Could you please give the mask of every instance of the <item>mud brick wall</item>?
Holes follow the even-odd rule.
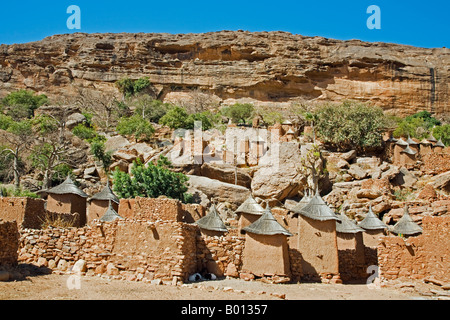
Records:
[[[201,272],[205,270],[218,276],[222,276],[239,277],[239,272],[242,266],[242,254],[244,247],[245,237],[240,235],[226,234],[222,236],[211,236],[201,235],[198,233],[196,238],[197,252],[197,270]]]
[[[338,251],[339,265],[339,271],[342,281],[346,282],[355,281],[359,281],[365,279],[370,275],[366,273],[368,267],[367,263],[362,261],[358,261],[358,252],[354,249],[346,249]]]
[[[427,216],[422,219],[423,234],[405,239],[393,236],[383,237],[378,249],[378,262],[381,278],[389,280],[400,278],[420,279],[431,276],[439,280],[446,282],[450,281],[450,274],[448,271],[450,268],[450,239],[448,236],[450,232],[450,216],[441,216],[437,217]]]
[[[16,221],[18,227],[29,228],[33,228],[38,229],[41,225],[45,215],[45,210],[44,208],[45,200],[41,199],[37,199],[22,197],[6,197],[4,198],[0,198],[0,219],[7,221]]]
[[[152,222],[140,220],[117,220],[113,222],[94,224],[80,228],[51,228],[39,230],[31,229],[25,229],[21,230],[19,253],[19,262],[30,263],[56,270],[67,271],[71,269],[75,262],[81,259],[86,261],[86,273],[91,274],[105,274],[131,280],[151,280],[156,279],[171,280],[175,277],[183,281],[196,270],[196,238],[197,226],[167,221]]]
[[[18,257],[19,235],[18,228],[16,222],[12,221],[4,221],[0,219],[0,267],[7,267],[16,266]]]
[[[192,223],[205,215],[205,209],[203,206],[195,204],[184,204],[175,199],[161,198],[146,198],[138,197],[134,199],[121,199],[118,213],[121,217],[133,219],[141,219],[151,221],[163,220],[170,221],[183,222]]]

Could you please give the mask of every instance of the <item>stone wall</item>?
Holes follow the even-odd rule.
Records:
[[[17,224],[13,221],[4,221],[0,219],[0,267],[9,267],[17,265],[18,251],[18,243],[19,236]]]
[[[429,276],[445,282],[450,281],[450,275],[448,271],[450,268],[450,238],[448,237],[450,230],[450,216],[441,216],[437,217],[425,216],[422,221],[423,234],[405,239],[401,237],[397,237],[393,236],[383,237],[378,249],[378,263],[380,270],[380,275],[382,279],[390,280],[400,278],[422,279]]]
[[[23,263],[32,263],[39,266],[45,266],[51,269],[66,271],[71,269],[75,262],[82,259],[86,262],[85,272],[89,274],[104,274],[134,280],[152,279],[171,280],[175,277],[181,280],[187,279],[188,275],[194,272],[196,267],[196,254],[195,235],[198,230],[196,226],[167,221],[152,222],[140,220],[118,220],[108,223],[100,223],[80,228],[51,228],[39,230],[33,229],[21,229],[19,253],[19,261]]]
[[[45,218],[45,211],[44,207],[45,201],[41,199],[37,199],[22,197],[5,197],[0,199],[0,219],[7,221],[16,221],[18,227],[39,229]]]
[[[138,197],[134,199],[121,199],[120,201],[118,214],[122,217],[133,219],[142,219],[152,221],[161,220],[183,222],[193,222],[201,217],[205,214],[203,207],[198,205],[184,204],[179,201],[180,200],[165,198],[146,198]]]
[[[242,253],[244,248],[245,238],[244,236],[230,233],[224,234],[226,235],[212,237],[198,234],[196,238],[197,252],[197,270],[212,273],[218,276],[223,276],[238,277],[242,266]]]

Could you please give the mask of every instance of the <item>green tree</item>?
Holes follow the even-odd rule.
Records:
[[[168,111],[171,107],[171,105],[167,103],[163,103],[162,101],[154,99],[148,95],[145,94],[137,98],[133,103],[135,107],[135,112],[133,113],[140,115],[145,119],[151,122],[157,123]]]
[[[346,101],[337,105],[331,104],[327,104],[320,107],[312,114],[317,131],[324,142],[332,144],[339,150],[348,150],[353,149],[362,150],[366,148],[380,146],[382,141],[382,135],[386,126],[386,119],[381,108],[371,106],[358,102]]]
[[[41,106],[48,102],[48,97],[42,94],[40,95],[35,95],[34,91],[22,90],[12,92],[2,99],[2,104],[6,110],[6,114],[12,117],[16,121],[26,118],[32,118],[36,109]]]
[[[116,169],[113,175],[113,180],[114,184],[113,189],[120,198],[126,198],[145,197],[156,198],[162,195],[185,202],[191,197],[187,193],[187,185],[188,177],[181,173],[172,172],[169,168],[170,164],[167,158],[161,157],[157,164],[150,163],[146,166],[138,162],[134,162],[131,171],[131,175]]]
[[[173,129],[186,128],[187,126],[187,119],[189,115],[188,114],[185,109],[177,106],[175,106],[169,110],[159,121],[160,124],[165,125]]]
[[[435,127],[433,130],[433,136],[437,139],[441,139],[445,146],[449,146],[450,144],[450,124],[446,124],[444,125]]]
[[[254,114],[254,106],[251,104],[247,103],[241,104],[242,103],[237,103],[233,105],[222,109],[222,114],[229,118],[235,123],[241,123],[246,124],[250,119],[250,122]]]
[[[434,126],[438,126],[442,123],[437,119],[432,117],[431,113],[427,111],[422,111],[415,114],[406,117],[400,121],[398,123],[393,133],[394,137],[405,137],[410,136],[419,139],[427,138],[431,131]]]
[[[151,124],[148,120],[144,119],[138,115],[133,116],[120,119],[118,124],[116,128],[119,134],[123,135],[130,136],[134,135],[136,142],[139,140],[146,141],[150,140],[155,131],[154,127]]]
[[[148,77],[143,77],[145,78],[140,78],[136,80],[133,80],[128,78],[124,78],[117,81],[116,84],[119,90],[122,94],[124,98],[129,98],[134,95],[136,95],[141,92],[148,88],[151,84]]]
[[[112,153],[111,151],[107,152],[105,149],[105,142],[102,140],[96,139],[94,140],[93,140],[90,146],[90,151],[94,158],[102,163],[103,170],[107,173],[109,170],[109,168],[112,163]]]

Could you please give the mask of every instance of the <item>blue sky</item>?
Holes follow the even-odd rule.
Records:
[[[423,47],[450,47],[450,0],[409,1],[401,0],[377,0],[333,1],[329,0],[315,1],[264,1],[212,1],[195,0],[187,1],[91,1],[73,0],[43,1],[5,1],[0,7],[0,44],[4,43],[8,44],[35,41],[51,35],[78,32],[94,33],[101,32],[145,32],[196,33],[225,30],[272,31],[280,30],[307,36],[320,36],[342,40],[359,39],[364,41],[397,43]],[[81,10],[81,30],[69,30],[65,24],[70,15],[65,12],[70,5],[78,5]],[[381,29],[367,29],[366,22],[371,14],[365,12],[370,5],[377,5],[381,11]]]

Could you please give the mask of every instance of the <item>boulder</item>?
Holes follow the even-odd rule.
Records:
[[[450,171],[448,171],[433,177],[433,181],[432,186],[436,189],[443,189],[449,191],[450,187]]]
[[[369,189],[359,189],[361,190],[357,191],[356,196],[358,198],[362,198],[375,199],[381,196],[381,192],[377,190]]]
[[[109,137],[105,143],[105,151],[110,151],[114,152],[125,147],[130,145],[131,143],[124,137],[120,135],[117,136]]]
[[[339,157],[344,160],[348,162],[349,162],[356,158],[357,154],[358,153],[354,150],[352,150],[345,153],[340,154]]]
[[[238,206],[244,202],[251,193],[249,189],[241,186],[227,183],[205,177],[192,175],[186,175],[190,178],[188,182],[189,186],[204,193],[210,199],[215,199],[221,202],[228,202]]]
[[[395,185],[402,186],[406,188],[410,188],[413,187],[418,180],[418,178],[406,168],[403,167],[399,169],[399,173],[391,180],[392,184]]]
[[[358,165],[357,164],[353,164],[351,165],[350,166],[350,170],[349,168],[348,172],[354,179],[359,180],[366,178],[368,175],[367,171],[363,169]]]
[[[86,121],[86,117],[83,114],[79,113],[74,113],[70,115],[69,115],[66,122],[66,127],[68,130],[72,130],[73,128],[79,124],[81,124]]]
[[[237,176],[237,184],[250,189],[252,177],[242,169],[238,168],[236,169],[233,165],[227,164],[220,164],[204,163],[201,167],[200,171],[200,175],[213,179],[228,183],[235,184],[235,176]]]
[[[287,142],[279,144],[280,148],[278,154],[272,154],[273,147],[260,159],[260,168],[254,174],[251,184],[251,188],[254,196],[264,198],[275,198],[281,201],[287,198],[298,196],[299,191],[303,190],[306,181],[306,177],[298,171],[301,161],[301,154],[298,143]]]

